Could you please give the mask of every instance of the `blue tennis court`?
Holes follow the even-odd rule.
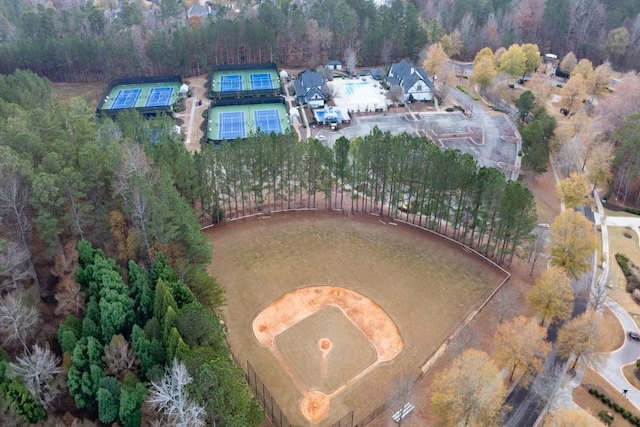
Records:
[[[236,92],[242,90],[242,76],[238,74],[236,75],[224,75],[220,76],[220,92]]]
[[[169,87],[161,87],[159,88],[152,88],[145,105],[147,107],[151,107],[168,106],[170,103],[171,97],[173,93],[173,88]]]
[[[134,108],[139,97],[143,89],[121,89],[116,96],[114,100],[111,109],[125,109]]]
[[[273,87],[271,79],[271,75],[267,73],[260,73],[258,74],[251,74],[250,77],[251,82],[252,90],[262,90],[273,89]]]
[[[219,123],[219,138],[230,140],[237,138],[246,138],[244,116],[244,112],[239,111],[237,112],[220,112],[218,117]]]
[[[272,109],[270,110],[258,110],[254,111],[256,129],[263,132],[268,133],[272,132],[278,134],[282,134],[282,128],[278,111]]]

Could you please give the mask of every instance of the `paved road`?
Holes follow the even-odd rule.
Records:
[[[640,400],[640,391],[636,390],[626,379],[621,371],[621,367],[636,360],[640,357],[640,342],[632,341],[625,339],[624,345],[608,355],[603,365],[594,368],[619,391],[628,390],[627,397],[629,401],[638,407]],[[507,401],[513,408],[511,412],[507,414],[505,425],[512,427],[528,427],[536,425],[538,419],[543,412],[544,406],[534,393],[516,387],[508,397]],[[596,286],[606,286],[609,268],[609,250],[607,226],[622,226],[640,229],[640,217],[603,217],[604,211],[597,192],[593,192],[599,212],[593,213],[590,208],[583,210],[583,214],[597,224],[601,224],[603,243],[604,268]],[[626,331],[638,331],[638,327],[632,317],[619,305],[608,297],[606,304],[618,318]],[[575,405],[571,396],[572,390],[580,384],[580,380],[576,378],[559,391],[564,394],[555,399],[565,406]],[[584,276],[579,282],[573,282],[574,292],[578,295],[585,295],[580,289],[589,289],[593,281],[593,276],[589,274]],[[556,356],[553,350],[545,363],[545,370],[560,363],[565,363]],[[577,301],[573,316],[585,311],[587,305],[586,297]],[[555,341],[557,329],[549,328],[548,337],[549,341]],[[543,374],[535,379],[531,387],[535,387],[535,383],[539,381]]]
[[[554,346],[551,352],[548,356],[545,362],[545,368],[542,374],[538,375],[528,389],[517,386],[512,391],[507,397],[506,401],[513,409],[506,414],[505,427],[532,427],[536,424],[538,419],[542,414],[547,402],[540,399],[533,391],[541,381],[548,381],[547,377],[551,371],[566,364],[566,360],[559,357]],[[572,285],[576,296],[572,318],[586,312],[588,293],[583,291],[590,288],[593,279],[591,271],[577,280],[572,281]],[[547,330],[547,340],[555,344],[557,333],[562,324],[558,323],[549,326]],[[556,378],[556,383],[555,387],[561,387],[562,375]]]
[[[619,349],[609,354],[604,365],[598,369],[602,376],[606,378],[610,383],[620,390],[629,390],[627,397],[630,401],[636,405],[640,400],[640,392],[631,385],[626,379],[622,373],[621,368],[622,366],[636,361],[640,356],[640,342],[631,340],[625,334],[625,342]],[[622,324],[625,331],[631,331],[640,332],[634,320],[624,308],[611,299],[607,299],[606,304],[616,315]]]

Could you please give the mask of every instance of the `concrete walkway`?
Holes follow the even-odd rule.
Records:
[[[640,332],[636,323],[632,317],[624,308],[611,298],[607,297],[605,304],[616,316],[620,322],[625,332],[625,342],[620,348],[606,355],[602,363],[591,367],[622,394],[622,390],[628,390],[627,398],[636,408],[640,408],[640,391],[632,386],[623,375],[622,370],[623,366],[634,362],[640,358],[640,341],[631,341],[626,333],[630,331]],[[608,230],[608,226],[621,227],[629,227],[633,229],[640,235],[640,217],[614,216],[606,216],[598,191],[593,191],[597,209],[594,215],[595,223],[601,226],[603,257],[603,272],[593,286],[607,286],[610,264]],[[573,390],[580,385],[584,368],[581,368],[575,378],[563,385],[554,406],[570,408],[576,406],[572,397]],[[559,181],[554,165],[553,159],[550,159],[555,178]]]
[[[633,363],[640,357],[640,341],[630,340],[625,333],[625,342],[621,347],[613,352],[609,353],[603,365],[594,367],[604,378],[622,393],[622,390],[628,390],[627,399],[638,408],[640,408],[640,391],[633,387],[624,376],[622,372],[622,366]],[[614,313],[621,323],[625,332],[631,331],[640,332],[632,316],[620,305],[610,298],[608,298],[606,304]]]

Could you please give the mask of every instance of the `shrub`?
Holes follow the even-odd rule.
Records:
[[[624,210],[626,212],[637,215],[640,215],[640,209],[633,208],[629,207],[625,207]]]
[[[629,259],[625,255],[620,253],[616,253],[615,256],[616,260],[621,268],[625,277],[631,276],[632,272],[629,266]]]
[[[631,413],[630,412],[625,410],[625,411],[622,412],[622,414],[625,419],[629,419],[631,417]]]
[[[593,388],[589,388],[588,392],[592,395],[597,396],[597,390]]]
[[[617,403],[614,403],[613,405],[613,409],[618,413],[620,413],[621,412],[620,407]]]
[[[598,413],[598,416],[604,424],[609,425],[613,422],[614,418],[612,414],[605,410],[603,410]]]
[[[448,112],[453,112],[454,110],[454,108],[452,107],[449,107],[445,108],[445,111]]]

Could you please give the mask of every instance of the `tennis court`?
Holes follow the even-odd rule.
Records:
[[[114,100],[111,109],[123,109],[134,108],[139,97],[142,92],[142,89],[121,89],[117,94]]]
[[[169,80],[165,81],[132,83],[127,82],[122,84],[114,84],[97,109],[101,111],[133,109],[143,109],[169,111],[173,105],[177,102],[181,81],[174,81]]]
[[[268,73],[257,73],[250,75],[251,87],[252,90],[267,90],[273,88],[271,75]]]
[[[256,129],[262,132],[268,133],[272,132],[278,134],[282,133],[282,129],[279,115],[277,110],[270,109],[272,110],[258,110],[254,111],[255,121],[255,125]]]
[[[169,87],[160,87],[156,88],[152,88],[148,97],[146,101],[145,107],[149,107],[168,106],[170,102],[172,93],[173,93],[173,88]]]
[[[242,74],[230,74],[228,75],[224,75],[220,76],[220,92],[237,92],[242,91]]]
[[[244,97],[247,96],[252,96],[252,92],[278,92],[281,87],[280,81],[277,69],[261,68],[249,69],[220,70],[214,71],[211,78],[211,92],[213,97],[220,96],[224,97],[235,96],[239,94]]]
[[[285,104],[280,103],[267,103],[263,104],[255,104],[215,106],[210,110],[209,114],[208,131],[207,135],[209,140],[217,143],[222,140],[233,140],[237,138],[246,138],[259,132],[280,134],[284,133],[290,129],[288,117]]]
[[[244,116],[244,112],[240,111],[236,111],[234,112],[221,112],[218,114],[219,132],[221,139],[228,139],[230,140],[238,138],[246,138]]]

